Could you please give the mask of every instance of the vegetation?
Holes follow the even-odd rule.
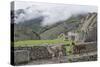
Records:
[[[75,31],[75,32],[81,34],[79,35],[80,39],[80,40],[87,39],[87,41],[95,41],[97,39],[96,36],[96,28],[94,28],[96,24],[96,19],[95,15],[97,14],[92,14],[94,15],[91,14],[88,19],[83,19],[86,17],[88,17],[88,13],[87,15],[83,15],[73,16],[68,19],[64,21],[59,21],[59,22],[49,26],[50,25],[42,27],[41,24],[42,19],[43,21],[43,17],[41,17],[27,21],[16,24],[15,22],[14,27],[14,36],[15,46],[26,46],[31,45],[31,46],[43,44],[57,44],[62,43],[67,44],[67,42],[69,43],[70,41],[65,41],[63,40],[67,38],[62,38],[60,37],[62,39],[57,39],[55,38],[59,38],[59,35],[62,33],[66,34],[64,35],[67,36],[68,32]],[[86,33],[86,35],[84,31],[82,31],[82,29],[86,31]],[[94,19],[94,20],[92,23],[91,21]],[[93,17],[93,18],[90,17],[94,16]]]
[[[14,42],[14,47],[23,47],[28,46],[26,47],[30,46],[43,45],[41,44],[45,45],[49,45],[53,44],[51,45],[56,44],[67,44],[65,45],[69,44],[68,45],[72,43],[72,41],[67,41],[55,39],[56,40],[30,40],[20,41]]]

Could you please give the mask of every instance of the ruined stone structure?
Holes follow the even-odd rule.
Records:
[[[96,51],[97,53],[97,43],[95,42],[89,42],[85,43],[80,43],[74,46],[73,49],[73,54],[80,54],[85,53],[92,52]]]
[[[70,40],[77,41],[75,42],[79,41],[79,34],[74,32],[68,32],[68,39]]]
[[[62,44],[63,45],[55,46],[56,45],[50,46],[41,46],[27,47],[16,47],[14,51],[15,64],[18,64],[28,62],[33,60],[36,61],[34,60],[46,59],[50,59],[55,58],[55,57],[59,59],[61,56],[65,56],[66,54],[66,50],[64,49],[64,45]]]
[[[14,51],[14,64],[19,64],[26,63],[30,61],[29,54],[30,52],[27,50],[16,50],[18,51]]]
[[[97,58],[97,52],[96,54],[97,50],[97,43],[95,42],[89,42],[87,43],[78,43],[78,44],[73,46],[73,52],[72,50],[73,54],[69,55],[67,54],[65,46],[66,48],[67,46],[63,44],[59,44],[59,46],[55,44],[55,45],[40,46],[28,47],[16,47],[14,50],[14,56],[15,62],[13,63],[18,64],[22,64],[32,62],[30,61],[42,60],[46,59],[46,60],[58,58],[58,59],[55,60],[60,60],[62,58],[66,57],[66,61],[63,62],[67,62],[70,60],[67,58],[71,57],[71,60],[72,62],[86,60],[96,60]],[[82,55],[79,57],[77,57],[77,54]],[[89,54],[90,53],[92,54]]]

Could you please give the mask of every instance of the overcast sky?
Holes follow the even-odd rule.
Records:
[[[26,13],[26,15],[21,14],[19,17],[19,18],[16,19],[17,22],[24,20],[28,20],[33,19],[40,16],[45,16],[44,21],[43,19],[42,25],[48,25],[58,22],[56,21],[61,21],[67,19],[71,16],[73,15],[86,13],[91,12],[97,12],[97,7],[95,6],[87,6],[83,5],[85,6],[81,5],[73,5],[59,4],[44,3],[31,2],[29,1],[30,2],[20,1],[15,1],[15,10],[22,9],[24,9]]]

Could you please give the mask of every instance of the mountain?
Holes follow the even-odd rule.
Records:
[[[38,17],[33,19],[27,20],[23,22],[18,23],[19,26],[22,26],[27,27],[33,30],[33,31],[38,33],[39,29],[40,31],[41,26],[41,22],[42,22],[44,17],[42,16]]]
[[[48,26],[44,28],[43,28],[42,32],[43,31],[40,35],[41,39],[55,39],[62,33],[64,33],[67,37],[68,32],[74,31],[76,33],[80,35],[78,36],[80,39],[81,40],[86,41],[84,42],[97,41],[97,13],[93,12],[95,13],[80,14],[80,15],[70,17],[68,20],[62,21],[59,22],[51,26]]]
[[[40,29],[41,28],[40,23],[43,19],[43,17],[40,17],[33,19],[22,22],[16,23],[14,23],[14,32],[15,34],[14,35],[15,41],[22,40],[36,40],[40,39],[40,34],[39,36],[38,32]]]
[[[86,42],[94,41],[97,41],[97,13],[88,13],[86,17],[82,18],[81,23],[79,28],[81,28],[79,30],[83,32],[82,36],[84,37],[81,37],[85,39],[83,40]]]
[[[29,20],[28,16],[27,17],[23,17],[22,15],[27,15],[26,11],[24,9],[19,9],[15,11],[15,14],[14,11],[11,11],[11,19],[14,24],[14,39],[15,41],[19,41],[19,40],[33,40],[36,39],[37,40],[37,39],[40,39],[40,37],[38,33],[39,30],[40,30],[41,27],[41,23],[43,20],[44,18],[43,16],[38,16],[34,18],[30,18]],[[21,20],[20,17],[21,17]],[[22,17],[21,16],[22,16]],[[22,17],[23,17],[23,18]],[[26,19],[25,18],[26,18]],[[28,18],[28,19],[27,18]],[[15,19],[15,20],[14,20]],[[20,20],[19,19],[20,19]],[[17,22],[18,21],[18,22]]]
[[[15,23],[14,24],[14,41],[25,40],[39,40],[40,39],[40,35],[39,37],[38,33],[34,32],[31,28],[23,26],[24,25],[19,25]]]
[[[70,18],[62,21],[56,22],[56,23],[51,25],[41,26],[41,22],[44,20],[44,16],[39,16],[35,18],[30,18],[32,19],[27,20],[17,23],[14,24],[14,30],[15,28],[14,34],[15,32],[14,38],[15,36],[15,41],[18,40],[23,40],[38,39],[55,39],[62,33],[64,33],[67,37],[68,32],[73,31],[79,34],[80,40],[89,41],[96,41],[97,39],[97,13],[88,13],[84,14],[79,14],[74,16],[68,17]],[[20,9],[17,13],[18,15],[22,14],[26,14],[25,11],[21,10]],[[13,19],[13,14],[12,17]]]
[[[76,30],[79,26],[80,22],[80,18],[81,19],[83,15],[79,15],[77,16],[73,16],[68,19],[64,21],[60,21],[57,23],[51,26],[44,27],[46,28],[42,30],[44,31],[40,34],[41,39],[55,39],[62,33],[66,34],[67,36],[67,32],[72,30]]]

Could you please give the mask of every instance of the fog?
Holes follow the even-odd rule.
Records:
[[[18,18],[15,18],[15,22],[18,23],[19,22],[23,22],[27,20],[34,19],[38,17],[43,16],[44,18],[42,22],[41,21],[42,26],[49,25],[56,23],[59,21],[67,20],[67,19],[73,15],[82,14],[90,12],[97,12],[97,7],[96,6],[92,6],[80,5],[72,5],[60,4],[56,4],[44,3],[30,2],[19,1],[15,1],[15,11],[17,11],[19,9],[23,9],[25,13],[23,13],[19,15],[18,14]],[[15,14],[16,16],[16,13]]]

